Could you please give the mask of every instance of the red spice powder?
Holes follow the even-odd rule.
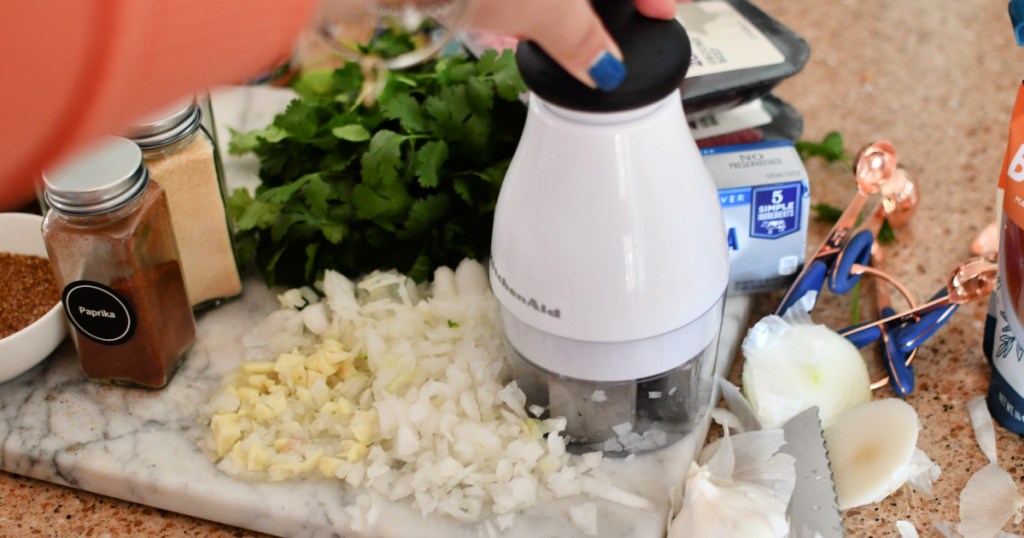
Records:
[[[21,330],[40,318],[56,305],[60,299],[51,268],[48,260],[42,257],[7,253],[0,253],[0,340]]]
[[[123,296],[132,306],[136,315],[136,331],[131,339],[121,344],[109,345],[97,343],[82,335],[77,336],[77,344],[83,370],[90,378],[150,388],[161,388],[167,384],[180,364],[195,338],[195,324],[178,261],[169,261],[147,268],[127,278],[112,281],[109,286]]]

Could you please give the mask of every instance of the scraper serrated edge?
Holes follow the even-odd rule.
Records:
[[[829,460],[817,407],[812,407],[791,418],[783,427],[785,443],[779,451],[793,456],[795,460],[796,480],[794,491],[786,510],[790,520],[790,538],[829,538],[844,537],[844,532]]]

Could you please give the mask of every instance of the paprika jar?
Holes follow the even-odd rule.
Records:
[[[194,98],[189,98],[157,113],[135,125],[129,136],[143,151],[144,159],[153,181],[161,186],[166,193],[171,223],[177,242],[184,277],[191,304],[197,309],[216,305],[241,293],[242,285],[236,261],[225,201],[225,187],[219,153],[212,137],[203,123],[203,110]],[[206,119],[213,126],[212,115]]]
[[[43,236],[84,373],[91,380],[149,388],[165,387],[182,362],[195,339],[196,327],[186,290],[163,188],[151,181],[140,150],[131,140],[110,137],[89,151],[43,173],[43,181],[49,210],[43,222]]]

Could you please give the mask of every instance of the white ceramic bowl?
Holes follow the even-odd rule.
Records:
[[[0,340],[0,383],[10,380],[27,371],[50,355],[67,335],[67,329],[61,304],[59,300],[47,313],[33,323],[18,332]],[[0,252],[47,257],[41,229],[42,216],[20,213],[0,213]]]

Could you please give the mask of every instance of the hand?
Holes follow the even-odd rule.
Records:
[[[536,42],[570,73],[586,85],[608,91],[618,87],[625,77],[625,68],[622,63],[622,53],[593,10],[588,0],[478,0],[479,4],[470,25],[475,28],[515,35]],[[650,18],[672,19],[676,14],[675,0],[635,0],[639,11]]]

